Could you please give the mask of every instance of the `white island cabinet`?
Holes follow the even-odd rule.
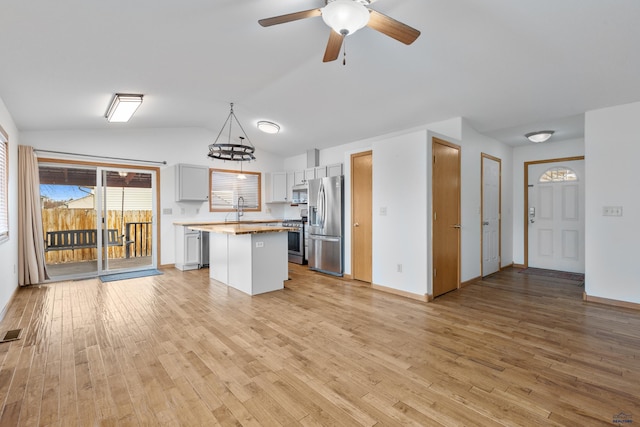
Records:
[[[189,228],[209,232],[210,278],[216,280],[250,295],[255,295],[282,289],[284,288],[284,281],[288,280],[288,234],[289,228],[277,226],[266,226],[243,224],[195,226]]]

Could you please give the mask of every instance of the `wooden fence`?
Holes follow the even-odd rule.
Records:
[[[43,209],[42,214],[44,234],[48,231],[71,230],[81,230],[96,229],[96,211],[91,209],[77,209],[55,208],[53,209]],[[128,210],[122,215],[120,211],[109,211],[106,220],[108,229],[117,229],[120,236],[125,234],[123,227],[128,223],[143,223],[152,221],[152,210]],[[63,250],[49,251],[45,253],[45,263],[54,264],[97,260],[97,249],[91,248],[89,249]],[[152,236],[151,227],[136,229],[135,236],[131,234],[130,239],[143,242],[150,248]],[[113,246],[108,248],[108,255],[110,259],[125,258],[127,249],[123,246]],[[132,249],[129,254],[141,256]]]

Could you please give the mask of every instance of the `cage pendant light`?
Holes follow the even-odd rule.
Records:
[[[230,103],[230,112],[221,129],[214,143],[209,146],[209,150],[208,157],[216,159],[235,161],[249,161],[257,159],[254,157],[255,148],[234,113],[233,107],[234,103]],[[238,137],[240,143],[232,142],[232,128],[234,119],[243,135]],[[223,133],[228,127],[226,142],[220,140]],[[246,139],[248,145],[243,144]]]

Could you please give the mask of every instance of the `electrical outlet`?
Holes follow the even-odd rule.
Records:
[[[402,273],[402,264],[397,264],[397,272]]]
[[[163,208],[163,214],[166,215],[172,215],[172,208]]]
[[[198,214],[199,214],[200,208],[196,208],[195,213]]]
[[[264,247],[264,242],[256,242],[256,248],[260,248]]]

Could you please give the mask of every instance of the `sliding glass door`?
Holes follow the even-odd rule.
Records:
[[[56,163],[40,163],[41,199],[45,246],[45,260],[50,277],[54,280],[59,280],[98,276],[115,272],[124,272],[157,267],[157,239],[155,235],[156,201],[156,170],[104,167],[96,165],[55,162]]]
[[[156,244],[153,233],[154,223],[155,190],[153,185],[155,181],[155,172],[132,169],[115,169],[99,168],[101,181],[99,186],[101,190],[99,203],[101,216],[101,234],[102,261],[99,273],[105,274],[116,271],[132,271],[157,267],[156,262]]]

